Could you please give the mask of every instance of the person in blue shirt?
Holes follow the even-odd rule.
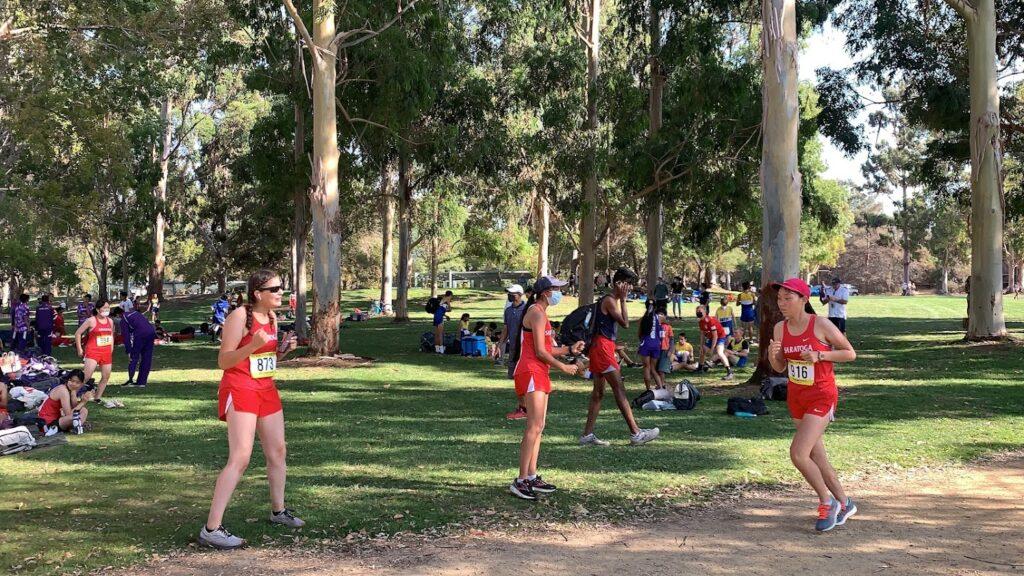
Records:
[[[452,306],[451,302],[453,295],[452,291],[448,289],[445,293],[439,305],[433,315],[435,352],[439,354],[445,354],[444,335],[444,323]]]
[[[225,322],[230,306],[227,294],[222,294],[219,299],[211,307],[213,314],[213,325],[211,328],[211,340],[216,341],[219,337],[222,328]]]

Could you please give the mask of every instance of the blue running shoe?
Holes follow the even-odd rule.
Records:
[[[847,520],[852,516],[857,513],[858,510],[856,505],[852,499],[848,497],[845,504],[841,506],[841,510],[837,518],[836,525],[844,525]]]
[[[841,510],[841,506],[839,502],[832,497],[829,504],[820,504],[818,508],[818,518],[815,525],[815,530],[819,532],[826,532],[832,529],[836,526],[837,518]]]

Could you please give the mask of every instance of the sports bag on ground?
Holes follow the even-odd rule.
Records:
[[[728,398],[726,414],[734,415],[738,412],[745,412],[754,414],[758,416],[768,414],[768,409],[763,399],[756,397],[749,398],[736,397]]]
[[[701,397],[699,390],[688,380],[685,379],[677,384],[673,392],[673,403],[677,410],[690,410],[694,409]]]
[[[421,335],[420,342],[420,349],[421,351],[430,353],[434,352],[434,334],[431,332],[425,332]]]
[[[767,377],[762,381],[761,388],[761,395],[765,400],[780,401],[785,401],[787,398],[788,378],[784,377]]]
[[[0,431],[0,455],[8,455],[30,450],[36,446],[35,439],[27,427],[23,426],[19,426],[6,430]]]
[[[655,393],[651,390],[646,390],[631,401],[632,408],[639,410],[646,403],[650,401],[655,399]]]

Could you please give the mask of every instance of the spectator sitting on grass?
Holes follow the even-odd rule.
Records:
[[[744,368],[747,364],[751,344],[748,338],[745,337],[745,330],[737,327],[735,335],[730,337],[726,347],[726,355],[732,365],[738,368]]]
[[[469,313],[463,313],[461,316],[459,326],[459,337],[462,338],[468,337],[472,335],[469,326],[470,319],[471,317]]]
[[[699,366],[692,345],[687,342],[685,333],[681,331],[675,344],[673,359],[673,371],[677,370],[696,371]]]

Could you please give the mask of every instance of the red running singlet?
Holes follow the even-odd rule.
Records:
[[[112,363],[112,355],[114,344],[114,334],[113,323],[109,318],[104,319],[98,316],[94,318],[94,325],[89,331],[87,338],[84,357],[90,359],[94,360],[103,365]]]
[[[514,378],[517,395],[522,396],[529,392],[540,391],[547,393],[551,393],[550,367],[537,357],[533,333],[531,329],[523,327],[520,339],[520,356],[514,372]],[[545,329],[544,346],[546,351],[550,353],[553,349],[552,340],[553,331],[550,322],[545,315]]]
[[[833,363],[828,361],[814,362],[802,360],[801,355],[802,351],[831,351],[832,347],[818,339],[813,332],[818,317],[811,314],[807,327],[802,334],[794,335],[789,330],[788,322],[783,323],[782,349],[788,364],[787,404],[792,417],[798,419],[807,414],[823,417],[833,418],[838,396]]]

